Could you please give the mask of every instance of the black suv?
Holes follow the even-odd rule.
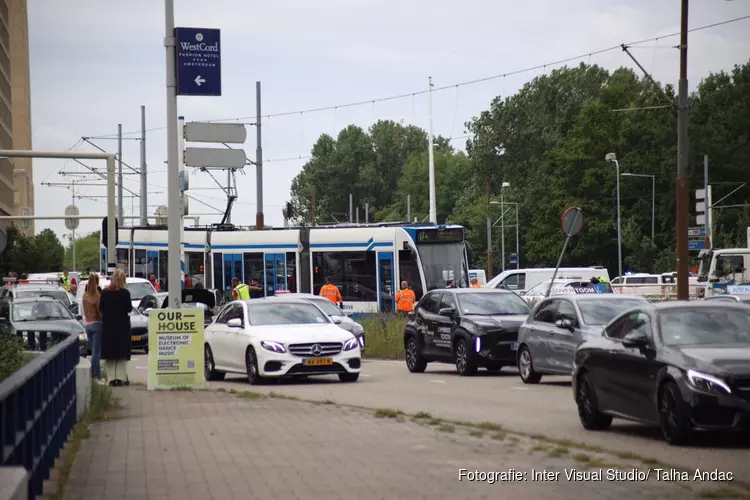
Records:
[[[516,362],[517,341],[519,328],[531,312],[530,306],[514,292],[498,289],[470,288],[431,290],[417,304],[413,312],[409,314],[409,320],[404,333],[404,340],[406,363],[410,373],[423,373],[428,362],[455,363],[459,375],[473,375],[481,365],[489,371],[498,371],[504,366],[514,366]]]

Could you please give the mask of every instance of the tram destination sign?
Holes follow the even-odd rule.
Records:
[[[433,228],[429,229],[417,229],[416,238],[417,243],[451,243],[462,242],[464,239],[464,232],[462,228],[447,228],[443,229],[437,228]]]

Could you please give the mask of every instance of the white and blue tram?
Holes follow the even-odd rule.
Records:
[[[468,256],[463,227],[454,225],[367,224],[269,229],[259,231],[227,227],[185,228],[183,267],[185,284],[192,287],[199,283],[204,287],[230,291],[233,277],[249,284],[254,280],[263,287],[267,296],[283,291],[317,294],[327,278],[331,278],[341,291],[345,308],[355,314],[394,311],[394,296],[401,282],[406,280],[419,299],[426,290],[444,287],[452,279],[459,288],[468,286]],[[164,291],[167,285],[167,228],[163,226],[119,228],[116,249],[118,266],[134,277],[147,277],[153,273]],[[106,268],[106,249],[102,247],[102,273]]]

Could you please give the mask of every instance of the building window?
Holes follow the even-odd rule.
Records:
[[[297,293],[296,261],[296,252],[286,252],[286,263],[287,285],[287,290],[291,293]]]
[[[416,253],[409,250],[401,250],[398,252],[399,264],[399,283],[396,284],[396,288],[400,289],[401,282],[406,281],[408,282],[410,288],[415,292],[417,302],[422,297],[423,293],[421,278],[417,261]]]
[[[185,284],[185,288],[193,288],[197,285],[201,284],[201,287],[205,288],[204,268],[204,252],[185,252],[185,263],[186,269]]]
[[[342,295],[343,301],[368,302],[377,302],[378,298],[376,274],[376,252],[317,252],[313,254],[314,267],[313,272],[313,293],[318,294],[326,279],[330,278],[339,289]]]

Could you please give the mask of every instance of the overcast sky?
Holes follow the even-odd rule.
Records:
[[[282,225],[281,207],[290,197],[290,183],[303,165],[313,143],[321,133],[334,133],[352,123],[366,128],[379,118],[427,127],[427,95],[371,103],[373,99],[425,90],[430,75],[436,87],[454,86],[433,94],[434,133],[456,138],[453,145],[464,148],[464,122],[487,107],[493,96],[511,94],[526,82],[556,66],[456,88],[455,84],[535,66],[633,41],[679,32],[680,1],[538,0],[523,2],[500,0],[338,0],[255,2],[240,0],[175,0],[175,25],[221,29],[223,95],[219,97],[181,97],[177,107],[187,121],[234,118],[250,123],[255,113],[255,80],[263,82],[263,115],[367,101],[367,105],[263,119],[265,223]],[[89,144],[79,144],[80,137],[115,136],[120,122],[128,139],[139,137],[141,104],[147,107],[147,140],[149,214],[166,201],[165,59],[163,1],[42,0],[29,2],[33,145],[36,150],[96,151]],[[691,88],[704,76],[750,60],[750,19],[693,33],[689,42],[689,77]],[[47,187],[41,182],[68,182],[74,177],[58,175],[58,171],[81,172],[83,167],[59,160],[34,160],[37,215],[62,215],[73,194],[65,187]],[[632,53],[661,82],[676,83],[678,76],[677,36],[643,44]],[[750,15],[750,1],[691,0],[690,28]],[[191,214],[217,214],[201,217],[201,223],[218,222],[220,215],[212,207],[224,210],[225,196],[206,173],[195,173],[191,179],[192,195],[207,205],[190,199]],[[233,212],[233,222],[253,226],[256,212],[255,168],[250,167],[238,177],[239,199]],[[634,65],[620,49],[571,62],[591,62],[610,68]],[[105,199],[76,199],[83,215],[105,214]],[[139,142],[123,141],[123,161],[139,167]],[[80,196],[104,197],[104,186],[78,186]],[[248,139],[244,147],[249,158],[255,159],[255,128],[248,125]],[[36,231],[49,227],[61,234],[66,232],[62,221],[37,221]],[[137,215],[139,200],[125,199],[125,213]],[[80,234],[99,229],[98,221],[81,221]],[[95,144],[116,152],[117,140],[96,139]],[[138,175],[126,176],[125,187],[139,192]],[[226,173],[216,171],[217,178],[225,183]]]

